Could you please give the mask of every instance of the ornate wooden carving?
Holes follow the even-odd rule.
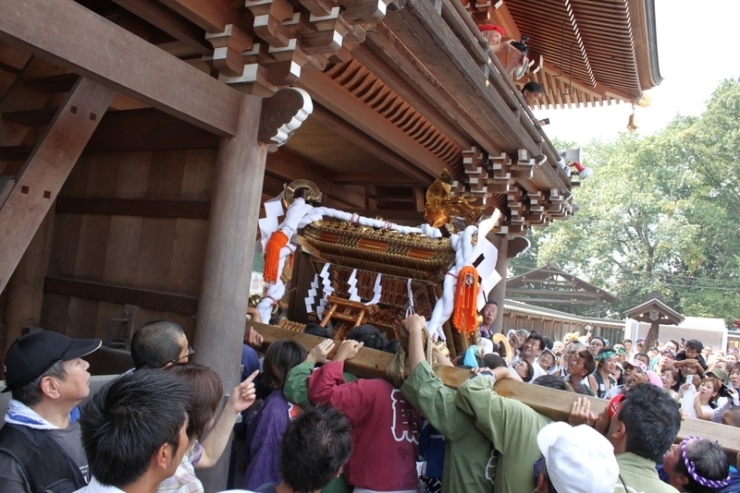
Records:
[[[302,123],[313,110],[312,100],[304,90],[296,88],[278,90],[274,95],[263,100],[260,117],[260,127],[257,140],[268,145],[268,150],[273,152],[288,140],[292,134]]]
[[[505,214],[506,218],[502,225],[500,233],[518,236],[525,235],[529,227],[544,227],[553,220],[566,218],[573,213],[572,196],[564,196],[556,189],[528,193],[523,187],[518,184],[518,180],[531,180],[535,167],[547,165],[543,156],[534,156],[526,150],[519,150],[515,161],[506,153],[490,156],[474,145],[469,149],[462,151],[464,176],[464,180],[453,182],[452,193],[459,196],[471,196],[479,199],[482,204],[495,206]]]

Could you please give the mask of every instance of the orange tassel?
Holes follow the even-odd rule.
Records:
[[[263,276],[264,280],[269,283],[274,283],[278,280],[279,274],[278,269],[280,257],[280,252],[283,247],[287,245],[289,239],[282,231],[278,230],[271,234],[265,249],[265,264]]]
[[[477,327],[477,300],[479,288],[478,278],[478,274],[476,270],[473,266],[465,266],[460,271],[458,275],[458,280],[456,288],[453,317],[453,322],[455,326],[459,331],[467,336],[473,333]]]

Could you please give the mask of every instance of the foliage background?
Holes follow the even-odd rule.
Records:
[[[615,293],[619,299],[608,311],[609,316],[620,319],[626,310],[641,303],[658,292],[667,304],[684,315],[730,319],[740,317],[740,234],[737,229],[740,216],[740,81],[727,79],[716,89],[700,117],[677,117],[662,131],[645,137],[624,133],[614,142],[591,141],[582,150],[585,164],[594,170],[593,175],[574,191],[574,201],[581,207],[572,218],[529,233],[530,249],[511,261],[511,275],[517,275],[549,263]],[[548,306],[573,313],[593,315],[591,307]],[[559,142],[557,148],[573,148],[575,144]]]

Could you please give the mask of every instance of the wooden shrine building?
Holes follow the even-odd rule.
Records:
[[[617,297],[601,288],[551,265],[547,265],[506,280],[506,293],[507,299],[557,309],[571,307],[580,313],[598,318],[603,314],[603,303],[614,303]]]
[[[527,76],[544,83],[547,93],[542,104],[581,107],[641,100],[644,91],[659,83],[653,0],[509,0],[490,2],[434,0],[0,0],[0,355],[23,332],[40,328],[78,337],[101,337],[107,346],[124,346],[133,329],[154,318],[178,321],[196,349],[195,360],[216,369],[229,389],[237,379],[249,283],[261,202],[282,192],[284,183],[299,179],[312,180],[324,195],[323,205],[406,224],[423,222],[424,191],[446,168],[455,180],[455,189],[503,212],[503,226],[491,238],[499,250],[498,272],[505,278],[508,239],[572,215],[577,175],[570,175],[518,90],[528,77],[513,82],[476,27],[486,18],[503,25],[511,37],[526,35],[541,69]],[[502,305],[505,285],[499,282],[490,295]]]

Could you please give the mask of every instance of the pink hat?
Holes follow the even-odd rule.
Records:
[[[647,371],[647,367],[644,362],[635,359],[631,359],[633,360],[623,362],[623,366],[626,370],[628,366],[634,367],[637,369],[639,373],[644,373]]]
[[[658,387],[663,388],[663,385],[661,377],[655,372],[653,371],[647,371],[646,374],[650,383]]]
[[[482,32],[491,30],[499,32],[501,36],[505,36],[505,32],[503,28],[501,26],[490,24],[483,24],[478,26],[480,31]]]

